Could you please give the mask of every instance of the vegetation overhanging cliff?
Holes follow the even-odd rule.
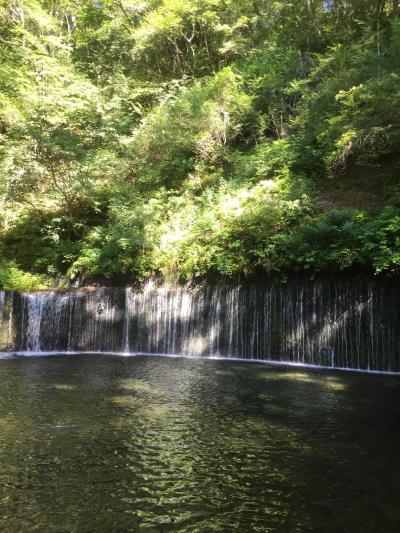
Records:
[[[187,280],[212,274],[229,277],[263,272],[280,278],[296,273],[364,272],[369,274],[398,275],[400,263],[400,28],[398,0],[140,0],[2,0],[0,10],[0,287],[28,289],[47,286],[55,279],[123,276],[138,282],[155,273],[163,277]]]

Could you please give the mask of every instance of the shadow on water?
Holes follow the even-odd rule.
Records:
[[[350,532],[354,533],[397,532],[400,518],[400,499],[397,488],[400,480],[399,435],[397,428],[400,411],[400,379],[393,377],[371,376],[242,364],[236,362],[142,357],[124,358],[105,356],[63,356],[2,361],[0,365],[0,530],[21,531],[197,531]]]

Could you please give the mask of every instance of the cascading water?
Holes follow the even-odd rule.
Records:
[[[211,286],[193,289],[158,287],[150,283],[141,291],[106,288],[65,292],[14,293],[0,292],[0,350],[28,352],[53,351],[144,353],[210,357],[214,356],[262,360],[269,360],[334,367],[400,372],[400,285],[387,282],[320,282],[273,284],[265,286]]]
[[[26,338],[26,347],[27,351],[40,351],[41,328],[43,311],[48,298],[46,294],[42,293],[43,294],[28,294],[24,295],[26,302],[26,306],[28,314],[27,325],[26,330],[24,331]],[[54,295],[53,294],[49,296],[53,299]],[[55,313],[58,310],[54,309]]]

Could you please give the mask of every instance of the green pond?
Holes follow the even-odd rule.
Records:
[[[191,532],[309,532],[392,533],[400,531],[400,377],[396,377],[212,360],[138,356],[66,355],[46,357],[21,357],[0,360],[0,531],[81,532],[168,531]]]

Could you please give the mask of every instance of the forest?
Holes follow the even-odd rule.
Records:
[[[105,280],[126,280],[138,284],[151,277],[185,283],[212,277],[237,280],[259,275],[284,280],[297,274],[311,278],[328,275],[398,276],[400,271],[400,28],[399,0],[0,0],[0,288],[28,290]]]

